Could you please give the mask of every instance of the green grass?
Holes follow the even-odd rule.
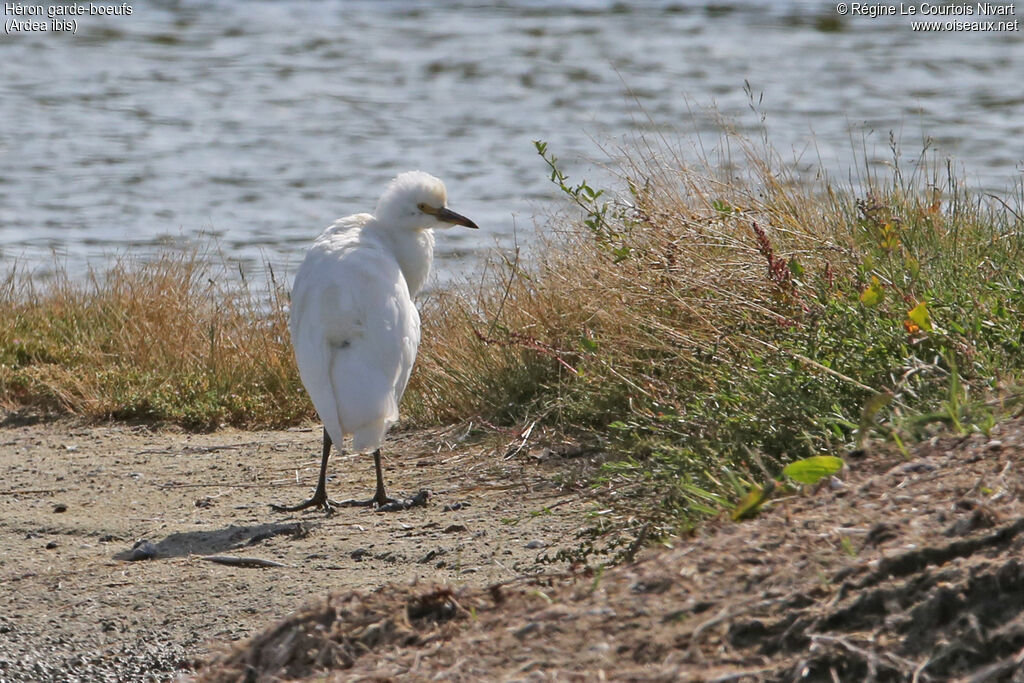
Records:
[[[543,142],[537,150],[571,207],[550,221],[532,258],[497,257],[474,284],[433,293],[422,305],[423,337],[418,363],[401,409],[407,422],[421,424],[470,420],[511,426],[537,422],[595,443],[610,455],[589,480],[606,510],[595,516],[591,552],[609,527],[630,532],[611,542],[632,553],[632,538],[659,538],[723,507],[791,460],[858,447],[870,436],[903,445],[936,429],[986,430],[1013,406],[1024,369],[1024,243],[1019,196],[1012,207],[964,188],[947,166],[931,163],[925,153],[905,176],[897,153],[888,177],[864,172],[858,189],[795,181],[771,151],[739,139],[749,173],[728,175],[706,160],[688,164],[683,155],[641,140],[619,166],[619,185],[604,192],[569,179]],[[12,272],[0,288],[0,402],[9,409],[75,413],[94,418],[138,418],[205,427],[225,423],[253,427],[291,425],[314,415],[299,383],[288,344],[286,300],[271,277],[269,302],[195,256],[169,254],[152,261],[123,263],[79,283],[64,277],[40,287]]]
[[[566,178],[544,144],[537,143],[553,180],[579,212],[560,221],[535,262],[496,264],[483,288],[447,294],[427,310],[427,353],[414,387],[418,418],[447,420],[469,415],[516,422],[538,419],[597,440],[616,454],[592,482],[613,512],[596,521],[595,529],[619,526],[654,537],[683,529],[701,515],[715,512],[791,460],[856,448],[870,435],[902,446],[938,426],[963,431],[987,428],[1014,403],[1024,367],[1024,273],[1021,210],[964,189],[949,168],[918,159],[912,177],[902,175],[897,154],[890,177],[867,176],[860,191],[794,182],[772,154],[742,141],[751,175],[724,179],[708,164],[694,168],[667,150],[642,147],[623,163],[618,198]]]

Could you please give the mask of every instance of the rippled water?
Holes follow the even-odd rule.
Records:
[[[494,7],[471,3],[343,2],[136,2],[131,17],[80,17],[78,33],[0,36],[0,259],[35,265],[50,264],[55,250],[73,271],[107,256],[206,231],[218,235],[229,258],[294,266],[308,241],[337,216],[372,208],[383,184],[398,171],[423,167],[447,180],[451,205],[486,228],[478,233],[450,231],[438,245],[442,277],[497,241],[508,244],[515,221],[522,229],[553,194],[531,140],[546,139],[573,175],[588,168],[586,158],[601,156],[594,141],[620,140],[652,121],[686,136],[717,141],[715,123],[705,110],[713,104],[751,131],[758,125],[743,89],[744,79],[764,98],[770,140],[783,152],[846,178],[852,148],[866,138],[869,158],[885,157],[890,129],[897,131],[908,151],[919,150],[923,133],[963,164],[974,183],[999,191],[1018,181],[1024,161],[1024,40],[1021,33],[914,33],[905,17],[836,17],[832,2],[536,2],[513,0]]]

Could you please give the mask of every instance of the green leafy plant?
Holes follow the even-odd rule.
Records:
[[[803,459],[790,463],[783,468],[782,473],[787,477],[801,484],[813,485],[824,479],[840,472],[845,465],[842,459],[834,456],[819,455]]]

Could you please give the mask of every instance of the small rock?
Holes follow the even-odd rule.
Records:
[[[998,451],[1002,450],[1003,444],[1001,440],[996,439],[992,439],[985,446],[986,450],[994,451]]]
[[[662,593],[670,589],[674,583],[671,578],[663,577],[648,577],[630,585],[632,591],[637,593],[658,594]]]
[[[692,606],[692,611],[696,614],[700,614],[714,608],[720,606],[718,602],[711,600],[701,600],[696,602]]]
[[[65,503],[59,503],[54,506],[53,513],[62,513],[67,511],[68,507]]]
[[[869,532],[866,537],[864,542],[865,546],[877,546],[881,544],[894,539],[898,537],[898,532],[892,527],[884,523],[877,523]]]
[[[923,459],[912,462],[899,465],[889,472],[893,473],[924,473],[934,471],[937,467],[929,461]]]
[[[527,549],[541,549],[546,547],[548,545],[544,541],[538,540],[533,540],[527,543],[523,546]]]
[[[947,537],[960,536],[969,534],[977,530],[990,528],[995,526],[998,521],[998,515],[992,510],[986,506],[979,506],[974,508],[968,517],[959,519],[949,528],[944,532]]]
[[[539,629],[539,624],[536,622],[530,622],[524,626],[514,632],[515,637],[521,639]]]
[[[58,547],[58,542],[55,540],[48,542],[45,547],[46,549],[50,550],[54,549]]]
[[[361,561],[365,556],[369,555],[369,551],[364,548],[357,548],[350,553],[350,557],[356,561]]]
[[[422,558],[417,562],[421,564],[425,564],[431,561],[435,558],[447,552],[443,549],[432,549]]]
[[[467,530],[467,526],[460,524],[453,524],[446,527],[443,531],[443,533],[455,533],[462,532]]]
[[[140,540],[133,545],[127,561],[136,561],[149,560],[155,558],[158,552],[156,546],[147,540]]]
[[[457,511],[468,507],[471,505],[467,502],[457,502],[452,504],[447,504],[443,507],[443,511],[446,512]]]

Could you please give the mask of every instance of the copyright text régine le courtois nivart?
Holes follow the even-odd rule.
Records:
[[[876,2],[842,2],[837,5],[837,9],[840,14],[874,17],[885,16],[907,16],[930,17],[1007,17],[1016,15],[1015,3],[1004,4],[985,2],[962,3],[916,2],[909,3],[903,2],[895,4]]]

